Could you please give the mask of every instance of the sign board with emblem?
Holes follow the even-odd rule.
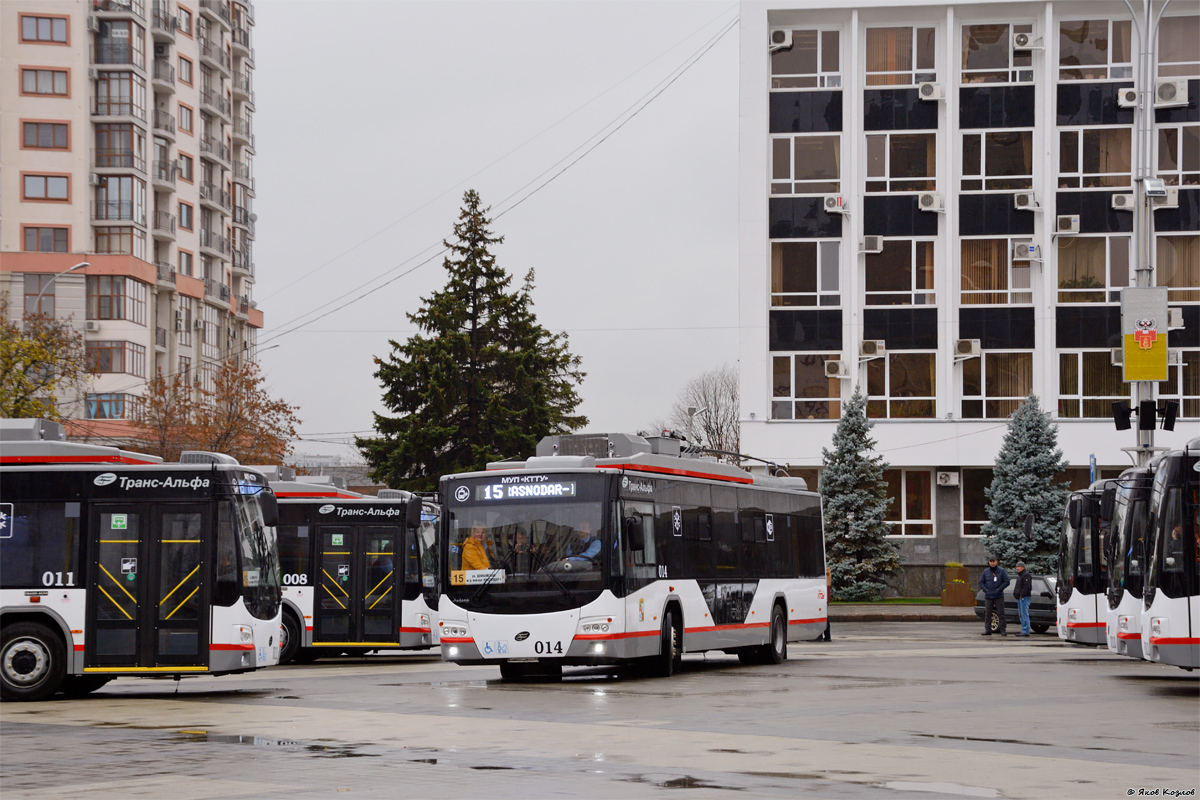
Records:
[[[683,536],[682,515],[681,507],[677,506],[672,506],[672,531],[674,536],[679,537]]]
[[[137,558],[121,558],[121,570],[122,574],[135,574],[137,571]]]
[[[773,514],[766,514],[765,519],[766,537],[768,542],[773,542],[775,539],[775,526]]]
[[[13,504],[9,503],[0,503],[0,539],[8,539],[12,537],[13,533]]]
[[[1123,361],[1123,380],[1127,382],[1140,381],[1164,381],[1168,379],[1168,287],[1128,287],[1121,290],[1121,314]]]

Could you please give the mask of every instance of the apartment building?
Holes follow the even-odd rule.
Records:
[[[1168,287],[1169,306],[1180,310],[1183,326],[1169,331],[1169,380],[1156,384],[1157,397],[1181,404],[1175,432],[1158,432],[1156,445],[1179,445],[1200,426],[1200,4],[1171,2],[1156,32],[1149,99],[1128,96],[1141,69],[1139,26],[1123,2],[822,3],[795,0],[742,3],[740,39],[740,277],[741,445],[744,451],[781,463],[813,482],[844,400],[860,385],[868,396],[877,449],[889,461],[892,529],[906,561],[905,593],[937,594],[945,561],[982,564],[987,487],[1008,416],[1028,393],[1036,394],[1056,422],[1073,487],[1129,467],[1133,432],[1114,430],[1111,402],[1132,397],[1112,350],[1121,346],[1120,289],[1134,284],[1138,261],[1152,263],[1154,285]],[[1153,163],[1169,194],[1153,211],[1154,240],[1143,259],[1133,250],[1135,170],[1140,145],[1153,148]],[[1143,145],[1135,135],[1135,114],[1151,115],[1152,134]]]
[[[254,177],[252,3],[214,0],[10,0],[0,5],[0,140],[0,291],[7,294],[8,314],[40,313],[66,320],[83,332],[93,375],[86,394],[69,410],[74,434],[120,438],[153,376],[180,376],[190,385],[212,389],[219,365],[227,358],[253,358],[264,316],[253,301]]]

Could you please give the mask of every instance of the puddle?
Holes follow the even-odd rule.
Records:
[[[431,764],[435,765],[438,763],[438,759],[434,758],[424,758],[422,759],[409,759],[410,763],[418,763]]]
[[[673,789],[709,789],[721,791],[743,791],[744,787],[717,784],[691,776],[682,776],[658,779],[658,776],[636,775],[629,778],[621,779],[625,782],[646,783],[660,788]]]
[[[483,766],[471,766],[470,768],[474,770],[485,771],[508,770],[515,769],[511,766],[489,766],[485,765]]]
[[[876,785],[885,788],[901,791],[925,792],[970,797],[993,798],[999,797],[999,790],[983,787],[966,786],[957,784],[937,782],[930,783],[898,781],[894,781]]]
[[[198,730],[181,730],[176,741],[185,742],[203,742],[221,744],[229,744],[269,748],[281,748],[300,753],[308,753],[320,758],[339,758],[380,757],[379,753],[367,753],[358,751],[361,745],[353,744],[307,744],[302,741],[277,739],[255,735],[240,735],[214,734]]]

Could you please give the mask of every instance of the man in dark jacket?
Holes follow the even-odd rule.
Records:
[[[1029,613],[1032,591],[1032,578],[1023,561],[1018,561],[1016,565],[1017,576],[1014,587],[1014,597],[1017,601],[1019,617],[1021,625],[1021,632],[1019,636],[1026,637],[1030,636],[1030,628]]]
[[[985,598],[984,627],[983,636],[991,635],[990,622],[993,611],[998,615],[998,631],[1001,636],[1006,636],[1006,622],[1004,604],[1004,589],[1011,583],[1005,570],[999,567],[996,556],[989,554],[989,566],[982,571],[979,582],[980,587],[984,592]]]

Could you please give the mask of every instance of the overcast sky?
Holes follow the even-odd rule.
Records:
[[[256,299],[267,320],[260,337],[261,359],[273,392],[301,409],[299,453],[351,453],[347,447],[312,440],[338,440],[373,427],[372,411],[384,412],[372,360],[415,332],[404,315],[446,282],[440,257],[420,266],[450,235],[465,188],[476,188],[485,204],[503,211],[575,158],[691,59],[738,13],[735,2],[310,2],[260,0],[256,4],[255,51]],[[737,30],[731,30],[656,99],[572,167],[493,224],[506,241],[497,250],[498,262],[519,280],[530,267],[536,270],[535,311],[546,328],[567,331],[588,375],[580,390],[591,431],[633,431],[666,414],[681,385],[704,370],[737,360]],[[366,292],[367,297],[293,332],[285,331]],[[321,310],[317,308],[363,283],[368,286]]]

